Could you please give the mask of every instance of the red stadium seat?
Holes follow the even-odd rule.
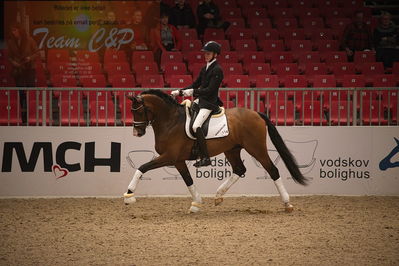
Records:
[[[85,63],[81,62],[83,63],[78,63],[76,67],[76,71],[78,72],[78,75],[80,78],[94,75],[102,75],[103,73],[102,67],[100,63],[95,63],[89,62]]]
[[[151,61],[146,63],[141,63],[133,64],[133,70],[136,75],[136,79],[137,83],[141,84],[142,82],[142,77],[145,75],[155,74],[159,74],[158,66],[155,62]]]
[[[293,0],[289,1],[289,6],[296,9],[302,9],[311,8],[313,5],[314,0]]]
[[[236,74],[240,75],[243,74],[243,69],[241,63],[223,63],[225,64],[221,64],[224,74],[225,78],[230,75]]]
[[[47,53],[47,64],[50,64],[56,62],[70,62],[69,51],[68,49],[49,49]]]
[[[324,63],[305,63],[303,66],[303,71],[311,85],[312,83],[313,85],[313,77],[316,75],[327,75],[328,73],[328,69],[326,64]]]
[[[75,65],[77,65],[69,62],[51,62],[51,63],[47,65],[48,70],[50,73],[50,75],[60,75],[69,76],[71,77],[75,75],[75,70],[76,72]]]
[[[202,42],[199,40],[193,40],[187,39],[189,40],[182,40],[182,52],[195,51],[200,51],[202,48]]]
[[[154,59],[154,55],[152,51],[134,51],[132,54],[132,66],[134,67],[135,64],[142,63],[148,63],[155,62]]]
[[[298,24],[296,18],[279,18],[275,19],[276,28],[280,30],[282,30],[298,28]]]
[[[320,18],[320,10],[317,8],[308,7],[306,8],[302,7],[294,10],[295,15],[299,17],[299,19],[303,21],[304,19],[313,18]],[[320,24],[321,25],[325,23]]]
[[[127,60],[125,52],[122,50],[111,49],[107,49],[105,50],[104,59],[104,64],[114,63],[127,62]]]
[[[165,66],[165,65],[170,62],[177,63],[183,62],[183,56],[181,52],[177,52],[165,51],[167,52],[163,51],[161,57],[161,62],[160,66],[163,71]]]
[[[267,28],[260,28],[262,29],[257,29],[254,33],[255,36],[258,42],[262,41],[263,40],[278,40],[279,38],[279,33],[277,29]]]
[[[266,53],[265,56],[269,56],[269,60],[270,59],[270,55],[269,53],[273,51],[284,51],[284,45],[283,40],[263,40],[259,42],[259,44],[260,48]]]
[[[237,0],[237,3],[240,7],[245,8],[259,8],[263,7],[264,3],[264,1],[262,0]]]
[[[270,60],[272,64],[285,63],[290,63],[294,62],[293,55],[291,52],[285,51],[272,51],[270,54]]]
[[[276,64],[272,64],[271,66],[274,72],[278,75],[283,75],[281,76],[288,75],[299,75],[299,69],[297,64],[295,63],[280,63]]]
[[[365,77],[362,75],[343,75],[343,79],[342,84],[343,87],[362,88],[366,86]]]
[[[320,15],[326,19],[327,20],[330,18],[343,18],[346,16],[345,11],[343,8],[337,7],[322,7],[324,8],[320,9]]]
[[[297,75],[293,74],[295,75],[288,75],[284,76],[284,87],[289,88],[306,88],[308,85],[307,81],[305,76],[301,75]]]
[[[325,25],[323,19],[320,17],[303,17],[303,18],[299,20],[299,21],[303,28],[307,30],[314,29],[321,29],[325,27]]]
[[[193,82],[192,76],[190,75],[174,75],[170,77],[170,87],[173,88],[183,88],[188,86],[192,84]]]
[[[256,30],[264,28],[270,29],[272,28],[272,24],[269,18],[262,18],[252,17],[250,18],[248,23],[250,28],[254,30]]]
[[[318,63],[321,61],[321,57],[319,52],[317,51],[299,51],[294,53],[294,58],[298,63],[300,66],[306,63]]]
[[[191,28],[181,28],[183,29],[179,29],[180,35],[183,41],[184,40],[197,40],[198,38],[197,31],[195,29]]]
[[[294,11],[294,9],[285,7],[284,7],[275,8],[268,11],[270,12],[268,12],[270,16],[271,17],[275,19],[284,18],[295,18]]]
[[[242,17],[241,9],[236,7],[224,7],[220,9],[220,13],[223,18],[226,19],[233,18]]]
[[[106,71],[108,75],[115,75],[130,74],[130,68],[129,63],[125,62],[120,62],[118,63],[109,63],[104,65],[105,71]]]
[[[295,110],[294,107],[293,103],[291,101],[283,102],[274,102],[273,100],[270,104],[270,117],[271,121],[277,125],[286,125],[284,126],[294,125]]]
[[[271,73],[270,64],[266,63],[250,63],[250,64],[246,66],[246,70],[244,64],[244,70],[247,71],[249,76],[251,86],[256,84],[257,75],[270,75]]]
[[[360,119],[362,120],[362,124],[365,125],[388,125],[388,121],[384,116],[384,110],[383,106],[379,104],[378,100],[373,100],[373,101],[365,103],[360,109]]]
[[[354,63],[350,62],[349,64],[348,62],[344,63],[336,62],[338,63],[331,63],[329,66],[330,69],[335,76],[337,81],[338,86],[339,85],[342,84],[344,74],[345,75],[352,75],[356,74],[355,67]]]
[[[76,100],[75,102],[61,101],[59,105],[59,120],[62,126],[78,126],[78,125],[82,126],[86,125],[86,122],[84,118],[84,114],[85,110],[83,106],[83,102],[81,101],[78,103]]]
[[[158,74],[147,74],[142,76],[141,87],[144,88],[163,88],[164,86],[164,80],[162,75]]]
[[[235,0],[215,0],[215,2],[219,8],[235,8],[237,7],[236,2]]]
[[[309,125],[314,126],[323,125],[327,125],[327,120],[325,116],[323,111],[323,107],[320,101],[310,101],[306,100],[302,105],[302,108],[299,108],[299,112],[300,112],[299,116],[301,121],[303,125]]]
[[[242,59],[244,70],[246,71],[251,63],[264,63],[265,61],[265,55],[263,52],[259,51],[244,51],[240,54],[242,54]]]
[[[258,18],[260,19],[265,18],[267,17],[267,13],[265,8],[253,7],[248,7],[243,8],[243,14],[247,21],[252,18]]]
[[[218,62],[221,63],[238,63],[239,59],[238,54],[236,51],[222,51],[220,55],[218,57]],[[202,65],[204,65],[203,62]]]
[[[345,101],[333,101],[329,109],[329,120],[332,126],[333,125],[345,126],[349,124],[347,122],[352,123],[353,119],[353,114],[351,106],[352,106],[349,102]]]
[[[321,40],[332,40],[334,37],[333,32],[331,29],[323,28],[312,28],[314,27],[305,29],[305,33],[307,37],[314,41]]]
[[[177,63],[171,62],[164,65],[164,74],[165,82],[168,84],[170,84],[170,78],[175,75],[183,75],[187,74],[187,69],[185,63],[179,62],[181,63]]]
[[[288,7],[288,4],[286,0],[273,0],[269,1],[263,3],[267,6],[268,9],[280,8],[283,8]]]
[[[339,44],[337,40],[318,40],[314,42],[314,45],[317,51],[318,50],[319,52],[332,51],[338,51],[339,49]]]
[[[286,43],[289,41],[294,40],[305,40],[305,33],[304,29],[299,29],[295,28],[297,29],[287,29],[283,31],[280,32],[280,37],[283,38]]]
[[[60,75],[53,75],[51,78],[51,82],[54,88],[55,87],[67,87],[72,88],[77,87],[77,81],[75,77],[67,75],[68,76]]]
[[[238,40],[232,41],[232,45],[235,50],[240,52],[245,51],[255,51],[257,50],[257,46],[255,40],[253,39],[250,39],[246,40]]]
[[[330,63],[342,63],[347,62],[347,57],[346,52],[342,51],[326,51],[322,53],[321,54],[321,60],[324,61],[329,64]]]
[[[22,123],[21,114],[21,110],[19,102],[19,101],[14,100],[16,101],[9,101],[11,102],[5,101],[0,101],[0,124],[1,126],[5,126],[9,125],[10,126],[17,125],[21,125]]]
[[[136,87],[136,82],[134,76],[130,74],[116,74],[118,75],[113,75],[108,77],[110,84],[115,88],[132,88]]]
[[[245,20],[242,18],[238,18],[238,17],[236,18],[228,18],[227,20],[230,24],[230,25],[228,29],[228,32],[230,28],[245,28]]]
[[[106,81],[104,75],[94,75],[90,76],[80,77],[80,81],[83,87],[92,88],[105,88],[107,84],[106,85]]]
[[[199,51],[191,51],[187,53],[185,53],[185,60],[186,60],[189,67],[193,64],[195,63],[199,63],[203,64],[205,63],[204,54],[203,52]]]
[[[376,62],[375,53],[374,51],[356,51],[354,55],[354,62],[357,63],[372,63]]]
[[[213,40],[221,40],[225,39],[225,34],[223,30],[224,29],[206,28],[204,32],[204,42],[207,42]]]
[[[286,45],[288,49],[294,52],[305,51],[312,51],[312,44],[310,40],[292,40],[290,41],[286,41]]]
[[[313,83],[313,87],[318,88],[334,88],[336,87],[336,83],[335,76],[333,75],[314,75],[312,79]]]
[[[398,81],[398,77],[392,74],[384,74],[378,75],[378,74],[376,75],[372,75],[372,83],[373,87],[379,88],[384,87],[394,87],[397,85]]]
[[[89,108],[90,112],[90,124],[93,126],[101,126],[114,125],[115,123],[116,111],[114,103],[110,100],[108,101],[90,102]]]
[[[78,50],[76,53],[76,58],[78,63],[99,63],[100,61],[99,56],[97,52],[93,52],[86,50]]]
[[[237,40],[252,39],[253,37],[253,32],[251,29],[243,28],[233,28],[230,30],[228,30],[228,36],[232,43]]]
[[[31,101],[29,101],[29,106],[27,112],[28,120],[28,124],[31,126],[35,126],[35,125],[39,126],[43,124],[43,111],[44,107],[41,100],[41,94],[37,103],[35,97],[31,97]],[[50,126],[53,122],[51,118],[50,120],[50,115],[51,111],[49,102],[47,99],[46,108],[46,124]]]
[[[270,75],[265,74],[261,75],[257,75],[256,78],[256,87],[259,88],[278,88],[279,86],[278,76],[276,75]]]
[[[193,78],[196,79],[198,77],[201,70],[204,66],[204,64],[202,63],[195,63],[190,65],[189,66],[189,70],[192,74]]]
[[[10,75],[1,73],[0,76],[0,86],[3,87],[14,87],[16,86],[15,81],[15,79]]]
[[[226,80],[226,83],[227,87],[232,88],[249,88],[250,86],[249,78],[248,75],[229,75]]]
[[[221,46],[221,51],[230,51],[230,41],[225,39],[223,40],[213,40],[216,42],[220,44]],[[200,51],[199,49],[198,51]]]

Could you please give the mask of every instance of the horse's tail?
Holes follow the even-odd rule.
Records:
[[[294,180],[298,183],[305,185],[307,184],[307,179],[303,176],[298,167],[295,159],[289,150],[278,132],[276,128],[270,120],[265,114],[258,112],[258,113],[266,123],[268,130],[268,132],[272,142],[276,148],[281,157],[289,171]]]

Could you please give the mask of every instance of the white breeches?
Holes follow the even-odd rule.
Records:
[[[193,124],[193,131],[196,132],[198,128],[200,128],[203,124],[207,118],[208,118],[212,111],[213,110],[203,109],[204,108],[200,109],[198,114]]]

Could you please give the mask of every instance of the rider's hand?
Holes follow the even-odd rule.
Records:
[[[171,92],[171,95],[174,97],[178,96],[180,94],[179,90],[175,90]]]

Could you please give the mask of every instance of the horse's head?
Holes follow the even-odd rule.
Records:
[[[150,125],[151,121],[148,116],[149,111],[147,106],[145,105],[143,97],[139,96],[128,96],[128,98],[132,101],[132,105],[131,112],[132,112],[134,121],[133,122],[133,135],[139,137],[143,136],[146,132],[146,127]]]

